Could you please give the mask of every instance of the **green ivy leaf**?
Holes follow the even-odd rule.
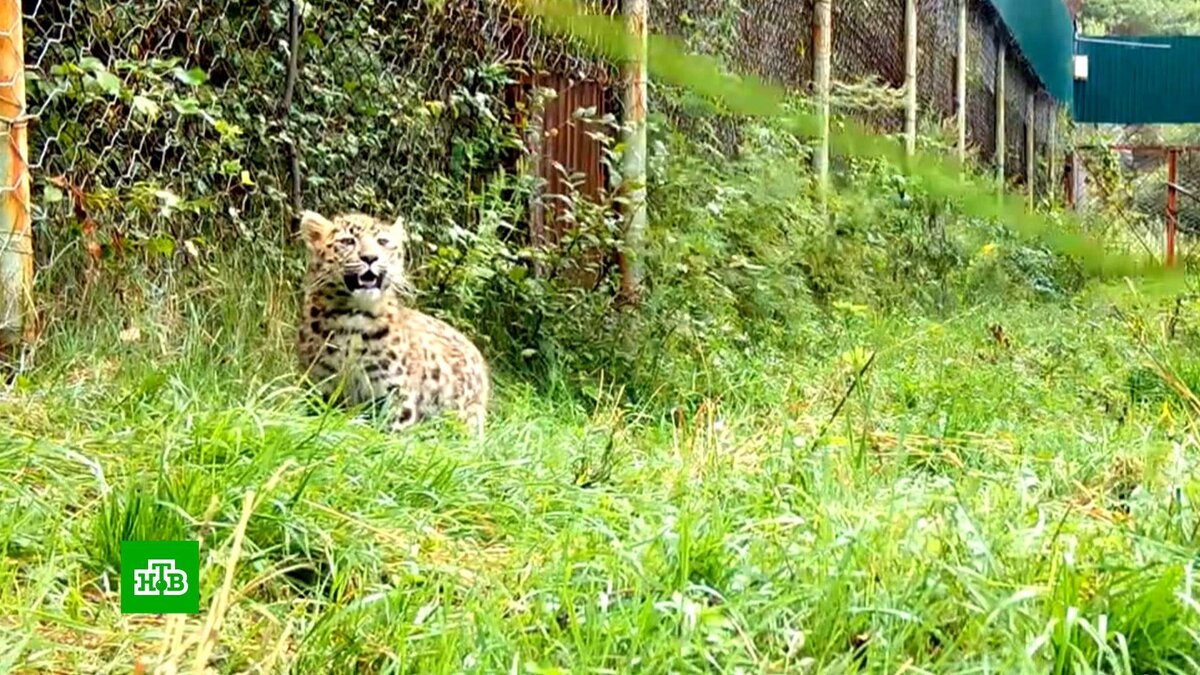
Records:
[[[153,119],[157,117],[160,111],[160,107],[157,103],[150,99],[140,95],[136,95],[132,101],[132,107],[135,112],[149,119]]]
[[[105,67],[101,61],[95,57],[91,56],[85,56],[80,59],[78,66],[84,72],[98,73],[107,71]]]
[[[157,190],[154,195],[161,201],[160,215],[169,216],[180,201],[179,197],[171,192],[166,190]]]
[[[222,119],[218,119],[213,122],[214,129],[221,135],[223,141],[232,141],[238,139],[242,133],[242,128],[235,124],[230,123]]]
[[[199,102],[194,99],[180,99],[182,100],[172,101],[172,105],[178,113],[185,115],[200,114],[202,111]]]
[[[168,257],[174,253],[176,246],[174,240],[165,236],[160,236],[149,240],[147,244],[148,250],[152,253]]]
[[[324,49],[325,44],[322,38],[315,32],[311,30],[307,30],[302,34],[301,39],[304,44],[313,49],[319,50]]]
[[[121,83],[118,77],[106,71],[100,71],[95,73],[95,80],[97,84],[104,93],[111,96],[119,96],[121,89]]]
[[[174,77],[181,82],[193,87],[197,87],[204,84],[208,79],[207,74],[199,68],[193,68],[186,70],[176,67],[173,72]]]

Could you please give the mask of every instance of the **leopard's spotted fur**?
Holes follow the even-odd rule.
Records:
[[[298,338],[301,366],[326,397],[338,396],[351,405],[383,402],[387,407],[392,429],[400,430],[444,411],[457,412],[478,434],[482,434],[490,390],[488,366],[479,350],[468,338],[447,323],[405,306],[402,295],[407,283],[404,254],[406,234],[403,222],[385,223],[363,214],[342,214],[330,220],[314,212],[304,212],[300,220],[309,255],[306,295]]]

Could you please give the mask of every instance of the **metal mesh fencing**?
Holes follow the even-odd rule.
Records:
[[[1168,157],[1162,149],[1136,149],[1101,147],[1087,147],[1076,150],[1084,178],[1076,183],[1082,187],[1075,196],[1076,208],[1082,212],[1102,216],[1094,221],[1107,224],[1106,236],[1129,240],[1146,252],[1161,258],[1164,252],[1168,190]]]
[[[833,8],[832,73],[835,83],[835,95],[841,94],[834,113],[851,114],[884,132],[893,133],[903,130],[904,118],[900,90],[905,83],[904,50],[904,0],[871,0],[867,2],[835,2]],[[856,86],[864,83],[884,87],[897,93],[889,101],[871,97],[860,100],[850,95],[845,85]]]
[[[968,19],[968,38],[967,45],[968,63],[979,65],[968,70],[967,116],[968,140],[978,161],[986,166],[996,166],[995,135],[997,120],[995,100],[998,66],[995,25],[976,2],[971,4]]]
[[[1076,180],[1075,207],[1083,212],[1101,216],[1094,222],[1109,223],[1109,235],[1127,238],[1137,242],[1147,253],[1166,260],[1173,244],[1175,258],[1190,266],[1200,265],[1200,147],[1136,146],[1089,146],[1076,150],[1083,174],[1082,180]]]
[[[1005,118],[1006,164],[1006,173],[1010,181],[1019,184],[1025,183],[1026,155],[1025,120],[1027,108],[1027,96],[1031,91],[1021,70],[1017,56],[1010,50],[1007,54],[1005,93],[1006,103]]]
[[[498,167],[513,165],[521,151],[516,138],[498,144],[485,141],[514,120],[521,98],[507,92],[522,75],[546,69],[573,79],[614,80],[614,68],[583,55],[564,40],[547,38],[507,3],[484,0],[450,0],[446,2],[270,3],[71,0],[36,4],[25,18],[30,101],[38,121],[33,133],[39,228],[81,228],[95,232],[105,250],[139,238],[161,247],[213,238],[271,236],[286,231],[295,205],[332,211],[348,208],[392,212],[401,207],[418,212],[454,198],[464,185],[476,185]]]
[[[230,237],[269,238],[286,231],[295,208],[404,210],[445,224],[464,214],[452,206],[498,171],[511,169],[532,149],[522,127],[538,115],[528,107],[533,93],[548,80],[574,92],[577,83],[595,83],[602,94],[564,97],[560,103],[619,113],[619,74],[615,66],[587,56],[566,40],[548,38],[509,1],[489,0],[246,3],[229,0],[198,4],[174,0],[68,0],[26,4],[25,31],[34,180],[35,226],[52,231],[77,230],[88,253],[121,249],[131,238],[161,249]],[[812,0],[652,0],[652,30],[682,37],[693,51],[723,57],[730,70],[752,73],[805,94],[812,80]],[[899,93],[904,83],[904,0],[834,0],[832,55],[836,112],[857,116],[890,133],[903,127]],[[971,141],[986,162],[995,139],[995,43],[1004,32],[985,0],[919,0],[918,85],[923,116],[942,123],[954,115],[958,3],[969,2],[968,128]],[[724,152],[737,152],[738,120],[690,106],[686,98],[654,95],[651,106]],[[1024,95],[1038,86],[1015,52],[1010,49],[1006,156],[1010,175],[1024,175]],[[555,113],[563,129],[539,129],[545,137],[565,132],[584,139],[588,123],[566,108]],[[598,150],[585,147],[586,168],[552,155],[536,165],[601,172]],[[539,144],[547,153],[577,151],[580,141]],[[855,86],[871,82],[883,90],[864,101]],[[607,0],[592,5],[608,13],[619,10],[617,1]],[[1041,116],[1037,117],[1038,138],[1046,137]]]
[[[795,92],[806,91],[812,80],[812,62],[813,6],[811,1],[779,0],[758,0],[751,2],[720,0],[655,0],[651,3],[650,18],[652,31],[680,39],[691,52],[718,57],[730,71],[752,75]],[[728,155],[736,154],[740,143],[739,120],[691,100],[685,93],[657,86],[657,95],[653,96],[651,108],[660,111],[680,130]]]
[[[1181,151],[1178,158],[1177,180],[1178,190],[1177,200],[1178,214],[1178,229],[1188,243],[1189,252],[1197,253],[1197,245],[1200,245],[1200,149],[1188,148]]]
[[[1058,135],[1058,127],[1056,123],[1057,109],[1052,98],[1044,92],[1039,92],[1035,98],[1035,157],[1036,166],[1035,177],[1036,181],[1035,194],[1040,195],[1060,194],[1062,175],[1057,175],[1063,167],[1062,162],[1052,163],[1050,159],[1052,150],[1057,153],[1061,147],[1057,138],[1051,139],[1051,135]],[[1052,168],[1057,173],[1051,174]]]
[[[811,3],[791,0],[760,0],[745,3],[738,26],[739,38],[736,42],[733,56],[737,69],[779,84],[793,91],[802,90],[812,79],[812,61],[811,57],[813,16]]]
[[[1036,194],[1045,195],[1058,184],[1046,175],[1053,106],[987,0],[918,0],[918,53],[917,76],[919,115],[929,123],[945,128],[957,113],[956,70],[960,10],[966,2],[968,67],[966,111],[969,144],[975,157],[986,165],[994,165],[997,133],[996,88],[998,41],[1006,42],[1005,166],[1008,178],[1019,185],[1025,183],[1028,162],[1034,162]],[[715,0],[657,0],[651,8],[654,29],[682,38],[696,52],[722,57],[731,70],[756,74],[795,92],[809,92],[813,69],[812,23],[814,3],[810,0],[787,2],[719,2]],[[851,116],[885,133],[902,131],[905,48],[904,0],[834,0],[832,7],[832,42],[833,106],[835,114]],[[718,146],[737,148],[736,121],[710,116],[704,130],[724,129]],[[664,101],[669,117],[685,129],[694,129],[699,112]],[[1035,157],[1027,158],[1025,126],[1035,127]],[[1027,94],[1038,92],[1033,118],[1028,120]]]
[[[1177,242],[1178,256],[1192,269],[1200,264],[1200,149],[1193,147],[1177,149],[1174,208],[1177,231]],[[1168,210],[1173,206],[1168,194]]]
[[[743,11],[740,3],[717,0],[653,0],[650,6],[650,31],[677,37],[691,52],[718,57],[731,69],[737,68],[738,43],[742,40]],[[725,155],[736,154],[740,141],[738,120],[689,97],[686,92],[660,85],[651,79],[650,109],[659,112],[678,129],[703,144],[709,145]],[[775,74],[779,76],[781,67],[775,67]]]
[[[918,0],[918,98],[922,109],[933,111],[940,115],[952,114],[955,109],[958,30],[958,2],[943,0]]]

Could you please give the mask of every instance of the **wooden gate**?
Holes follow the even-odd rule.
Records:
[[[565,234],[576,225],[567,197],[572,191],[572,181],[578,191],[576,197],[598,203],[604,199],[608,174],[604,161],[604,146],[595,136],[601,133],[612,134],[612,129],[603,129],[595,121],[612,111],[613,103],[607,82],[602,78],[579,79],[556,73],[541,73],[523,77],[520,85],[526,105],[536,89],[552,89],[557,95],[545,102],[540,114],[529,115],[523,120],[529,153],[526,170],[539,178],[540,187],[530,206],[530,239],[535,246],[558,247]],[[598,283],[600,266],[606,258],[606,250],[578,250],[578,266],[570,276],[582,285],[590,287]]]

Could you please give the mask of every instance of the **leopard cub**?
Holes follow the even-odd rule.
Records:
[[[298,350],[302,368],[326,397],[338,396],[351,405],[385,403],[393,430],[400,430],[445,411],[459,414],[477,434],[482,434],[490,390],[488,366],[477,347],[459,331],[443,321],[406,306],[403,298],[407,285],[404,251],[406,232],[402,219],[390,224],[359,213],[337,215],[331,220],[308,210],[300,218],[309,258],[304,305],[298,336]]]

